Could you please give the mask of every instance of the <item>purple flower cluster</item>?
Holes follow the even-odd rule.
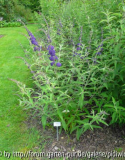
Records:
[[[101,55],[103,50],[102,46],[104,45],[102,44],[98,46],[97,49],[96,55]],[[93,63],[95,64],[99,63],[97,61],[97,58],[93,58]]]
[[[80,56],[82,54],[74,53],[73,57],[74,56],[79,55]]]
[[[77,51],[81,50],[81,47],[79,47],[83,44],[79,43],[75,46],[77,46]],[[81,59],[83,59],[83,57],[81,57],[81,54],[76,53],[75,52],[73,56],[78,56],[76,55],[80,56]]]
[[[61,30],[59,28],[57,31],[58,36],[59,35],[61,35],[61,32],[60,34]]]
[[[36,39],[33,34],[32,34],[29,30],[28,33],[30,37],[31,43],[34,45],[39,46],[37,41],[36,40]]]
[[[34,51],[41,51],[42,50],[42,46],[38,46],[40,47],[34,47]]]
[[[61,22],[61,20],[59,20],[57,31],[57,34],[60,35],[61,35],[61,29],[63,26]]]
[[[102,54],[103,49],[102,45],[103,47],[103,43],[97,47],[97,50],[96,55],[98,55],[98,56]],[[97,62],[97,58],[95,57],[93,61],[96,65]]]
[[[37,41],[33,34],[27,29],[26,29],[28,33],[29,37],[30,35],[30,40],[33,45],[35,45],[34,50],[35,51],[41,51],[42,50],[42,46],[39,46]]]
[[[96,55],[101,55],[103,50],[102,46],[104,45],[102,44],[97,47],[98,53],[97,51]]]
[[[93,63],[96,64],[97,64],[97,58],[92,58]]]
[[[55,63],[55,60],[58,60],[58,58],[55,54],[54,46],[50,45],[49,45],[47,49],[48,51],[49,56],[50,55],[49,59],[51,60],[49,61],[53,61],[50,63],[52,67]],[[56,64],[57,67],[60,67],[61,65],[60,61],[59,63],[58,61]]]
[[[79,43],[77,45],[77,51],[81,50],[81,47],[79,47],[83,44]]]
[[[82,60],[83,58],[84,57],[80,55],[82,54],[74,53],[73,56],[79,56]]]
[[[50,63],[52,67],[55,63],[55,60],[58,60],[58,58],[55,54],[54,46],[50,45],[49,45],[47,49],[48,51],[48,55],[50,55],[49,59],[51,60],[49,61],[53,61]],[[35,45],[34,50],[35,51],[39,51],[43,48],[40,46],[39,46],[37,41],[36,40],[36,39],[32,33],[26,28],[27,31],[30,37],[30,40],[33,45]],[[60,67],[61,65],[60,61],[59,63],[58,61],[56,64],[57,67]],[[49,34],[48,36],[48,40],[50,40],[49,43],[51,41],[50,38]]]

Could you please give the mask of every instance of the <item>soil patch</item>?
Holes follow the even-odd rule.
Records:
[[[93,131],[89,130],[87,131],[81,136],[79,141],[77,141],[75,133],[69,135],[65,132],[63,130],[59,136],[59,141],[57,141],[56,136],[56,128],[53,127],[53,126],[50,128],[48,128],[44,131],[42,127],[43,126],[39,124],[37,119],[31,118],[26,122],[25,122],[29,128],[35,127],[40,131],[41,135],[39,146],[34,147],[35,150],[41,150],[41,152],[46,152],[44,153],[53,152],[51,153],[58,152],[65,152],[65,153],[69,152],[72,154],[76,154],[76,152],[95,152],[99,154],[99,152],[103,153],[110,152],[109,156],[110,155],[114,153],[113,152],[117,154],[118,152],[122,153],[122,151],[125,151],[125,126],[121,128],[120,128],[117,126],[113,128],[114,127],[109,126],[109,127],[102,125],[102,129],[94,129]],[[111,157],[110,158],[106,157],[108,158],[101,157],[93,158],[88,157],[87,159],[100,160],[108,159],[113,160],[111,155]],[[73,160],[77,160],[81,159],[85,160],[85,158],[79,158],[75,156],[73,157],[75,158],[69,158],[67,159]],[[48,158],[43,158],[43,157],[38,160],[50,159]],[[53,159],[59,159],[57,158],[50,158]],[[39,159],[34,159],[33,157],[33,160],[37,160]],[[66,160],[64,157],[63,160]],[[119,158],[120,160],[123,158]]]

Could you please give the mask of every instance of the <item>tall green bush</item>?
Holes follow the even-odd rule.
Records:
[[[33,15],[30,8],[27,8],[23,5],[21,5],[17,3],[15,3],[14,8],[14,18],[16,19],[20,18],[19,19],[21,18],[22,20],[22,18],[26,20],[27,21],[32,21],[33,19]]]
[[[4,20],[11,21],[12,20],[14,16],[14,11],[13,10],[14,6],[13,8],[14,4],[13,1],[9,0],[11,1],[5,0],[0,0],[0,5],[1,3],[0,8],[0,17],[3,17]]]
[[[38,11],[36,12],[40,11],[41,7],[40,9],[40,4],[39,0],[20,0],[19,3],[27,8],[29,8],[33,11],[31,12]]]
[[[119,124],[121,127],[125,122],[125,110],[124,101],[125,82],[124,84],[125,76],[125,67],[124,42],[125,22],[124,24],[125,16],[125,5],[118,0],[114,1],[79,1],[73,0],[69,2],[64,2],[60,7],[61,10],[53,13],[53,7],[57,6],[59,2],[52,0],[51,5],[46,2],[40,1],[45,5],[43,11],[44,15],[38,18],[42,24],[42,28],[40,29],[40,33],[43,31],[41,41],[37,42],[35,37],[29,32],[31,43],[35,46],[32,46],[33,51],[30,51],[31,61],[31,65],[28,66],[33,74],[34,83],[37,88],[29,89],[26,86],[18,82],[18,85],[22,91],[22,98],[20,101],[21,105],[25,105],[27,109],[32,109],[34,112],[34,116],[38,116],[40,119],[44,128],[56,121],[62,121],[62,128],[70,133],[76,131],[77,140],[80,136],[80,135],[89,129],[100,128],[100,124],[102,123],[106,125]],[[41,45],[44,46],[41,51]],[[52,48],[50,50],[46,47]],[[56,14],[58,18],[55,18]]]
[[[25,21],[29,21],[33,20],[33,14],[30,8],[30,7],[24,5],[24,4],[17,0],[8,0],[10,1],[4,0],[0,0],[1,5],[0,6],[0,16],[4,18],[3,19],[7,21],[11,21],[15,20],[19,18],[24,19],[24,21],[27,20]]]

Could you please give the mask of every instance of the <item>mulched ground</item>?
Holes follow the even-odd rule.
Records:
[[[56,130],[54,127],[50,128],[48,128],[44,131],[42,128],[42,125],[38,124],[38,120],[37,120],[33,118],[29,118],[31,119],[26,122],[25,122],[29,128],[34,126],[40,131],[41,135],[39,146],[34,147],[34,149],[37,151],[39,149],[43,152],[45,151],[46,153],[50,152],[54,153],[55,152],[71,152],[69,153],[84,152],[108,152],[112,153],[113,151],[118,153],[119,152],[125,151],[125,126],[121,128],[117,127],[109,127],[102,125],[102,129],[94,129],[94,131],[89,130],[87,131],[81,136],[79,141],[77,141],[75,133],[74,133],[70,135],[66,134],[63,130],[62,132],[59,136],[59,141],[57,141],[56,136]],[[99,160],[103,160],[107,158],[97,157],[99,158],[89,158],[89,157],[86,159]],[[85,158],[79,158],[75,156],[75,158],[69,158],[69,160],[77,160],[81,159],[85,160]],[[31,160],[44,160],[43,156],[41,159],[34,159],[34,158]],[[123,159],[124,160],[125,158],[125,157],[123,158],[119,158],[119,160]],[[52,158],[56,160],[58,158]],[[113,158],[110,158],[110,160],[113,160]],[[63,160],[66,160],[64,157]],[[43,146],[44,144],[44,148]]]

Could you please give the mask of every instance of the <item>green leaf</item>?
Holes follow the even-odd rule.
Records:
[[[63,127],[66,132],[67,126],[64,119],[63,120],[62,112],[61,114],[60,110],[58,110],[57,113],[59,116],[61,120],[62,124]]]
[[[46,120],[47,118],[44,114],[42,117],[42,123],[44,130],[46,125]]]
[[[88,112],[87,108],[84,107],[83,109],[89,116],[89,110]]]
[[[75,117],[73,116],[71,116],[68,121],[67,123],[68,127],[70,123],[73,122],[73,121]]]
[[[81,96],[79,98],[79,104],[78,104],[80,107],[81,110],[83,108],[84,100],[84,93],[81,93]]]
[[[89,122],[89,118],[85,118],[84,120],[76,120],[75,122],[79,123],[80,124],[85,124]]]
[[[107,22],[107,20],[101,20],[99,23]]]
[[[99,118],[99,122],[100,122],[106,125],[107,126],[109,125],[104,121],[100,119]]]
[[[96,125],[92,125],[93,128],[103,128],[101,127]]]
[[[70,132],[70,134],[79,127],[80,126],[75,126],[74,128],[73,126]]]
[[[84,132],[91,128],[90,126],[92,125],[90,123],[86,123],[84,126],[84,131],[82,132]]]
[[[113,96],[112,99],[113,103],[115,106],[116,102]]]
[[[121,107],[123,106],[118,106],[118,109],[123,110],[125,110],[125,108]]]
[[[80,130],[80,128],[77,128],[77,130],[76,135],[78,141],[80,137],[83,132],[83,126]]]
[[[46,71],[47,73],[50,67],[51,66],[49,66],[46,67]]]
[[[108,84],[107,83],[103,83],[103,84],[108,90]]]
[[[112,124],[116,122],[117,118],[117,113],[115,111],[112,115],[112,119],[110,123],[108,124]]]
[[[118,13],[113,13],[111,14],[117,16],[122,17],[122,14]]]
[[[106,104],[106,105],[103,106],[106,107],[114,108],[114,106],[110,104]]]

